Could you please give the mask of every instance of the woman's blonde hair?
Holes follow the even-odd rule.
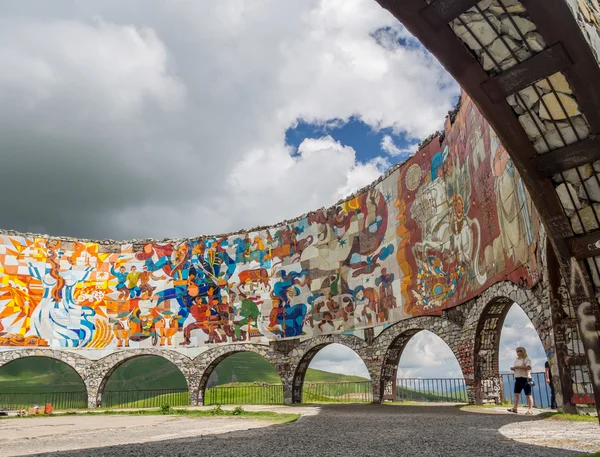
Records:
[[[517,347],[516,349],[517,351],[522,350],[523,356],[522,358],[524,358],[528,357],[526,349],[523,347]]]

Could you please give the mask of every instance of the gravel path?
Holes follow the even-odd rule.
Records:
[[[498,429],[510,424],[517,429],[539,421],[534,417],[508,415],[478,414],[462,411],[453,407],[434,407],[379,405],[338,405],[321,407],[318,415],[304,416],[297,423],[271,426],[266,428],[189,438],[185,438],[140,444],[116,446],[49,454],[63,456],[93,457],[110,456],[180,456],[234,456],[238,457],[279,455],[304,457],[311,456],[439,456],[526,456],[530,457],[575,456],[580,452],[535,445],[507,438]]]

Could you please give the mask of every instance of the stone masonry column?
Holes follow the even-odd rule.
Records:
[[[471,404],[477,403],[476,384],[474,369],[475,363],[475,330],[478,324],[480,311],[477,306],[477,298],[470,302],[459,307],[450,309],[444,311],[445,320],[442,324],[442,332],[445,336],[444,340],[452,351],[461,369],[465,382],[467,402]]]
[[[275,362],[274,365],[281,379],[283,386],[284,404],[289,405],[293,403],[293,389],[294,375],[295,371],[294,369],[295,365],[291,363],[291,361],[287,359]]]
[[[457,341],[451,348],[460,366],[465,382],[467,401],[470,404],[477,404],[477,398],[475,386],[474,371],[474,340],[471,338],[464,338]]]
[[[200,384],[202,377],[202,372],[198,368],[192,367],[183,371],[187,382],[189,395],[189,406],[196,406],[200,405],[198,395],[199,391]]]
[[[381,354],[381,349],[373,344],[357,352],[365,364],[369,373],[371,379],[372,393],[372,403],[380,403],[383,401],[384,397],[382,377],[383,364],[382,362],[383,358]]]
[[[87,408],[94,409],[101,405],[101,399],[100,386],[102,381],[101,377],[90,377],[83,380],[86,386],[87,394]]]
[[[301,388],[303,381],[305,371],[310,361],[303,360],[305,353],[297,347],[301,345],[299,340],[284,340],[282,341],[276,341],[271,343],[272,351],[270,355],[270,362],[276,369],[280,377],[283,386],[284,404],[300,403],[301,399]]]

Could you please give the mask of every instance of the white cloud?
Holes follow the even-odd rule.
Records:
[[[191,236],[229,231],[259,224],[274,223],[332,203],[375,179],[391,163],[379,157],[365,164],[357,163],[354,150],[327,137],[305,141],[294,159],[285,143],[285,131],[300,118],[312,123],[358,118],[375,129],[390,128],[408,138],[422,138],[440,127],[458,88],[437,62],[420,47],[399,47],[395,39],[411,37],[388,12],[371,0],[290,0],[156,1],[151,3],[134,0],[126,5],[117,0],[57,1],[50,9],[41,2],[6,0],[0,13],[0,57],[11,71],[0,74],[0,147],[5,153],[0,178],[11,192],[0,199],[5,215],[1,226],[23,230],[46,230],[52,234],[121,239],[125,238]]]
[[[366,366],[359,356],[351,349],[343,345],[334,343],[325,347],[318,352],[310,363],[309,368],[317,369],[330,372],[365,377],[371,379]]]
[[[185,94],[185,86],[167,70],[167,51],[164,44],[151,28],[128,25],[116,25],[99,19],[90,23],[60,20],[49,22],[32,19],[13,19],[0,18],[0,41],[5,44],[0,47],[0,58],[8,71],[0,72],[0,84],[6,97],[15,101],[19,99],[24,104],[23,108],[31,110],[47,110],[51,108],[47,103],[70,97],[78,104],[78,111],[56,113],[59,117],[68,116],[70,121],[76,121],[78,116],[89,112],[93,105],[100,104],[103,109],[102,118],[126,118],[142,108],[145,101],[155,102],[163,108],[177,108],[183,101]],[[93,87],[93,94],[85,93]],[[61,125],[54,125],[53,128],[61,129]]]
[[[462,378],[463,376],[459,365],[452,351],[441,338],[429,331],[421,331],[409,340],[402,354],[399,365],[398,373],[398,377],[403,378]]]
[[[532,372],[540,372],[544,371],[544,364],[546,361],[546,355],[541,341],[530,320],[520,306],[514,304],[510,309],[506,317],[502,330],[499,349],[499,368],[501,372],[510,372],[510,367],[513,366],[516,355],[515,351],[516,347],[523,346],[527,351],[528,355],[532,361]]]
[[[386,153],[394,157],[402,157],[401,160],[405,160],[416,152],[419,142],[410,143],[405,148],[399,148],[394,142],[391,136],[385,135],[382,140],[381,145],[382,150]]]

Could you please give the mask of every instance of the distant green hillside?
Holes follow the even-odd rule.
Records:
[[[0,392],[35,392],[40,390],[62,392],[84,390],[83,385],[77,374],[62,362],[42,357],[32,357],[15,361],[0,369]],[[176,367],[166,360],[159,357],[146,356],[133,359],[120,366],[111,377],[105,389],[113,391],[128,390],[179,389],[186,387],[185,379]],[[276,384],[281,382],[276,371],[269,362],[257,354],[244,352],[235,354],[226,358],[218,365],[209,382],[209,387],[232,383],[256,382]],[[348,376],[309,368],[304,382],[321,382],[364,381],[368,379],[356,376]]]
[[[0,392],[9,392],[13,391],[24,392],[38,392],[42,389],[57,392],[62,392],[83,391],[84,387],[80,378],[72,369],[61,362],[51,359],[43,357],[32,357],[11,362],[0,369]]]

